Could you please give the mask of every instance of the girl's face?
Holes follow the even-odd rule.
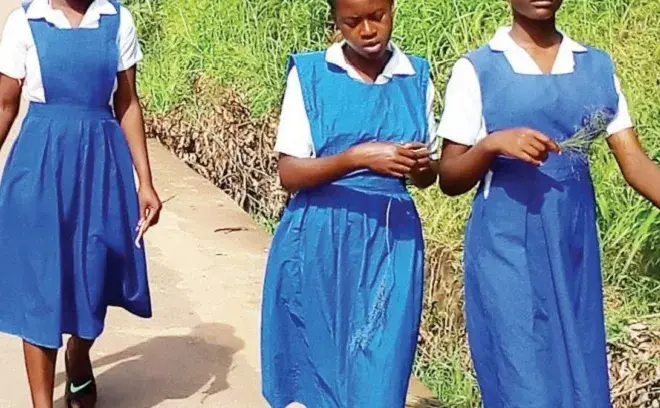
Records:
[[[377,59],[383,56],[387,51],[387,46],[391,36],[393,21],[393,0],[335,0],[334,19],[344,38],[352,49],[360,55],[368,59]]]
[[[510,0],[514,13],[521,15],[531,20],[548,20],[553,18],[561,6],[563,1],[561,0]]]

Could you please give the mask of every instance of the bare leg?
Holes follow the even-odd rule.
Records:
[[[34,408],[53,408],[53,401],[54,378],[57,352],[57,350],[36,346],[24,341],[23,344],[25,362],[31,394],[33,405]]]
[[[67,360],[69,378],[76,387],[84,386],[87,382],[93,378],[92,366],[90,356],[90,351],[94,343],[92,340],[85,340],[74,336],[70,338],[67,344],[66,358]],[[74,408],[91,408],[95,406],[96,402],[96,394],[82,396],[75,401],[72,401],[71,406]]]

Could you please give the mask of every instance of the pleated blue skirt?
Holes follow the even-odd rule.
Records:
[[[394,195],[367,193],[340,186],[327,186],[311,191],[301,192],[291,201],[275,234],[267,266],[262,313],[262,371],[264,396],[274,408],[283,408],[293,402],[299,402],[314,408],[366,408],[403,407],[415,352],[422,305],[424,257],[420,221],[412,201],[406,194]]]
[[[119,306],[141,317],[151,317],[151,308],[144,251],[134,245],[139,212],[131,155],[123,132],[110,111],[89,109],[63,105],[32,104],[7,162],[0,187],[0,303],[0,331],[18,336],[36,345],[52,348],[62,347],[62,334],[70,334],[87,339],[95,339],[103,332],[107,306]]]
[[[466,233],[465,268],[466,318],[471,350],[485,408],[611,408],[607,361],[602,282],[596,219],[595,195],[587,165],[558,158],[539,169],[516,160],[508,159],[498,160],[494,166],[494,174],[488,197],[483,186],[476,196],[470,221]]]

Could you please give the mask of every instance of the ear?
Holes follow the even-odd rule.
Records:
[[[336,29],[330,34],[329,39],[330,44],[332,44],[340,42],[344,39],[342,34],[340,30]]]
[[[328,43],[331,44],[342,41],[343,37],[333,18],[332,17],[327,21],[326,30]]]

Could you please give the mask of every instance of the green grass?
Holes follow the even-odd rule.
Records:
[[[472,407],[479,399],[478,391],[474,385],[475,380],[472,373],[462,368],[462,357],[463,351],[457,346],[457,347],[445,349],[442,358],[433,359],[423,370],[417,370],[417,375],[421,381],[431,385],[430,389],[446,407]]]
[[[150,113],[163,113],[174,106],[194,99],[193,80],[200,75],[216,79],[221,86],[233,88],[245,96],[255,117],[277,110],[283,90],[286,59],[291,52],[322,48],[327,45],[329,34],[326,2],[322,0],[133,0],[127,2],[136,15],[147,57],[139,75],[140,89]],[[605,142],[600,142],[592,153],[593,176],[597,189],[599,224],[608,297],[608,330],[611,340],[624,336],[626,324],[660,311],[660,213],[627,187]],[[559,18],[560,27],[575,39],[607,50],[613,55],[643,143],[652,157],[660,158],[660,2],[656,0],[567,0]],[[464,53],[488,40],[497,27],[509,21],[507,0],[398,0],[395,39],[408,52],[428,57],[431,62],[440,101],[447,76],[455,60]],[[463,227],[469,213],[469,197],[450,199],[432,190],[414,193],[424,220],[430,258],[449,264],[451,274],[442,276],[455,283],[460,279],[460,256]],[[452,342],[438,341],[426,347],[417,367],[422,378],[453,407],[472,407],[478,401],[472,376],[466,369],[464,347],[452,348]],[[429,294],[426,325],[435,338],[461,339],[460,303],[446,297],[457,296],[452,285],[429,282],[430,286],[439,286]],[[272,229],[273,221],[261,220],[262,224]]]

